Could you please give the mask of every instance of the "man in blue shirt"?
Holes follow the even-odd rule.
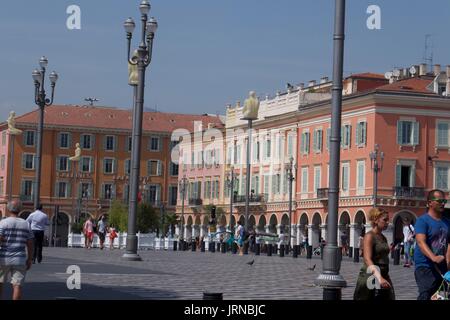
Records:
[[[418,300],[430,300],[432,296],[438,289],[443,280],[442,275],[446,273],[450,266],[450,247],[448,246],[450,238],[450,221],[443,216],[444,207],[446,202],[445,195],[443,191],[436,189],[430,191],[428,195],[427,202],[428,211],[417,219],[415,226],[416,242],[419,249],[414,251],[415,269],[415,277],[419,292]]]

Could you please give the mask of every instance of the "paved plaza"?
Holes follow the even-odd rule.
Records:
[[[273,256],[255,256],[251,254],[244,256],[220,253],[181,251],[138,251],[144,261],[134,262],[120,260],[124,250],[107,250],[75,248],[44,248],[44,260],[42,264],[35,264],[27,275],[26,285],[24,289],[24,299],[60,299],[64,298],[89,299],[202,299],[205,291],[222,292],[224,300],[266,299],[270,300],[291,299],[318,300],[322,298],[322,289],[314,286],[314,281],[322,267],[322,261],[315,256],[311,261],[302,256],[298,258]],[[391,275],[398,300],[416,299],[417,288],[414,279],[414,269],[391,265]],[[347,258],[343,260],[341,272],[349,285],[342,291],[343,299],[351,300],[361,263],[355,263]],[[81,270],[81,289],[68,290],[66,283],[69,276],[66,272],[69,265],[78,265]],[[9,284],[5,293],[9,299]],[[255,260],[252,266],[246,263]],[[307,269],[315,265],[314,271]]]

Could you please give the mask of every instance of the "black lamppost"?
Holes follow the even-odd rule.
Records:
[[[185,177],[187,176],[183,176],[179,183],[180,192],[182,196],[182,209],[180,222],[181,226],[180,233],[180,242],[183,241],[184,241],[184,228],[183,224],[184,216],[184,206],[186,190],[186,185],[188,181],[189,180]]]
[[[378,179],[378,172],[381,172],[383,167],[384,156],[384,152],[379,152],[379,145],[375,143],[374,150],[375,151],[370,152],[371,167],[374,173],[373,188],[373,207],[376,207],[377,203],[377,199]],[[379,155],[379,159],[381,160],[378,160],[378,154]]]
[[[226,183],[230,193],[230,223],[229,221],[230,232],[232,232],[232,225],[231,225],[233,214],[233,207],[234,193],[235,177],[234,168],[235,167],[231,166],[229,176],[228,174]]]
[[[34,207],[36,208],[40,203],[40,190],[41,174],[42,152],[43,131],[44,121],[44,108],[53,104],[55,87],[58,77],[57,73],[54,70],[49,76],[51,84],[51,99],[46,98],[45,85],[45,79],[46,69],[48,65],[48,59],[44,56],[39,60],[40,69],[35,69],[32,74],[35,86],[35,104],[39,106],[39,121],[37,131],[36,165],[35,167],[36,173],[34,185]]]
[[[332,104],[331,125],[329,187],[328,198],[328,217],[327,230],[328,242],[324,249],[323,262],[323,270],[315,282],[316,285],[323,287],[323,300],[341,300],[341,289],[346,286],[346,282],[339,272],[342,258],[337,243],[338,210],[339,200],[339,182],[340,160],[340,144],[341,138],[340,134],[341,126],[342,102],[343,80],[344,46],[345,32],[345,0],[335,0],[335,13],[334,38],[333,67]]]
[[[133,112],[132,149],[130,183],[130,195],[128,217],[128,229],[126,247],[126,252],[122,258],[126,260],[137,261],[142,260],[137,253],[137,245],[136,226],[140,171],[142,128],[143,107],[144,103],[145,73],[146,69],[150,64],[152,56],[152,49],[154,36],[157,28],[157,21],[153,18],[148,19],[148,14],[151,8],[150,4],[147,0],[143,0],[140,5],[142,28],[141,41],[136,55],[130,58],[131,52],[131,44],[132,34],[135,28],[135,24],[132,18],[128,18],[124,24],[127,35],[128,45],[128,63],[133,66],[137,65],[138,81],[136,91],[136,97]]]
[[[288,179],[289,183],[289,226],[288,245],[290,249],[291,247],[291,240],[292,212],[292,195],[293,191],[292,188],[293,182],[295,179],[295,173],[293,173],[297,171],[297,164],[293,165],[294,159],[292,156],[289,163],[286,166],[286,178]]]

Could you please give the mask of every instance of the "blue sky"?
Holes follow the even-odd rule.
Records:
[[[145,106],[167,112],[224,114],[226,105],[246,98],[249,90],[255,90],[261,96],[283,90],[287,82],[294,84],[332,75],[332,40],[334,9],[334,0],[153,0],[151,13],[158,21],[159,25],[154,44],[153,61],[147,73]],[[60,76],[56,91],[55,104],[84,104],[84,97],[93,96],[101,100],[96,104],[130,108],[133,93],[127,84],[126,41],[123,23],[129,15],[139,22],[138,0],[25,0],[21,1],[1,0],[0,8],[0,118],[5,121],[10,109],[20,114],[34,110],[32,73],[41,55],[46,55],[49,60],[49,71],[56,70]],[[370,71],[383,73],[395,67],[406,67],[423,61],[425,34],[432,34],[434,61],[443,65],[450,64],[450,44],[446,34],[450,17],[450,2],[443,0],[422,1],[418,0],[347,0],[347,11],[345,61],[345,74]],[[81,30],[68,30],[66,8],[73,4],[81,6]],[[369,30],[366,26],[368,5],[378,5],[381,9],[381,30]]]

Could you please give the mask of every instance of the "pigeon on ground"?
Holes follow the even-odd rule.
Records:
[[[252,260],[246,263],[251,266],[254,264],[255,260]]]
[[[306,269],[313,271],[314,271],[314,270],[316,266],[316,264],[314,264],[313,267],[309,267]]]

